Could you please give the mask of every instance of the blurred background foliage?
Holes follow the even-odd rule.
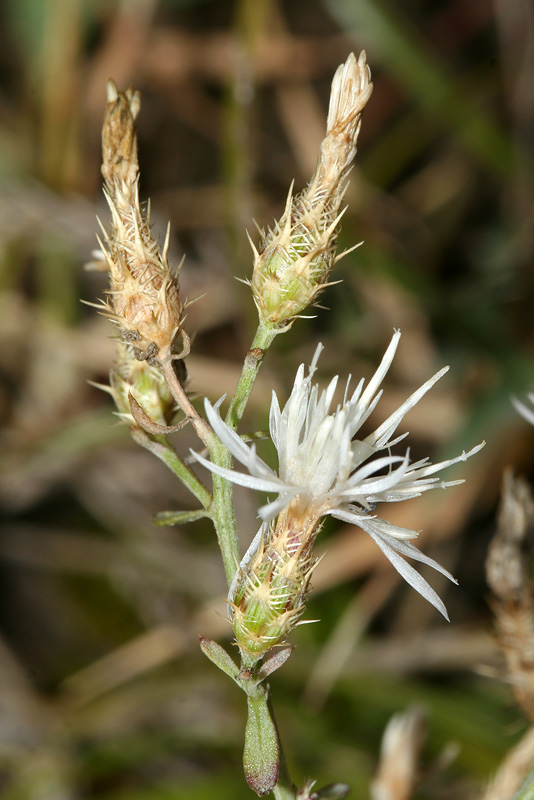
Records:
[[[253,393],[245,428],[264,429],[272,386],[286,397],[298,362],[308,359],[319,339],[327,345],[321,374],[371,375],[395,326],[404,332],[380,411],[383,416],[446,362],[453,369],[408,418],[413,454],[445,458],[486,438],[487,448],[452,476],[467,478],[465,485],[387,510],[391,521],[421,530],[422,547],[461,579],[457,589],[433,573],[431,581],[447,602],[452,622],[448,625],[394,574],[370,540],[354,529],[328,525],[318,547],[327,553],[316,574],[307,617],[322,620],[296,632],[293,659],[272,678],[272,693],[295,779],[347,780],[355,797],[367,798],[385,725],[391,714],[417,703],[427,709],[428,727],[418,798],[475,797],[527,726],[500,677],[502,669],[493,634],[483,569],[505,466],[532,473],[532,433],[508,401],[532,387],[534,52],[534,9],[525,0],[12,0],[4,4],[0,39],[0,412],[2,428],[0,570],[0,786],[5,800],[165,800],[250,797],[240,767],[245,708],[241,694],[199,653],[198,633],[230,645],[230,628],[224,620],[224,577],[213,535],[201,522],[180,529],[153,527],[152,514],[191,503],[164,467],[131,444],[126,427],[114,422],[109,398],[86,382],[105,381],[114,356],[109,324],[81,302],[103,295],[105,277],[82,270],[95,245],[95,213],[107,220],[100,185],[100,132],[108,76],[122,88],[132,83],[143,93],[139,127],[142,196],[150,197],[157,232],[171,219],[174,262],[187,255],[180,281],[186,298],[206,294],[189,309],[187,329],[196,336],[188,367],[191,391],[214,399],[233,389],[256,322],[248,289],[233,278],[250,275],[251,257],[245,234],[280,215],[291,180],[300,188],[312,174],[324,131],[330,78],[351,50],[366,49],[375,87],[364,120],[341,238],[342,246],[365,243],[341,262],[314,321],[302,320],[273,346]],[[237,491],[243,546],[254,534],[257,498]],[[181,453],[196,442],[188,430],[176,438]]]

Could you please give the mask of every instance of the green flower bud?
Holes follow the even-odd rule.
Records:
[[[299,513],[291,503],[274,524],[262,526],[249,554],[242,560],[229,597],[229,603],[236,641],[240,649],[244,665],[250,667],[257,663],[271,648],[283,642],[292,629],[298,624],[305,609],[305,602],[310,580],[316,561],[312,555],[312,547],[320,527],[317,523],[317,517]]]
[[[254,248],[254,268],[251,283],[254,299],[262,322],[284,329],[312,303],[327,284],[332,268],[342,255],[336,255],[337,236],[342,215],[341,205],[348,183],[348,176],[355,153],[363,110],[372,92],[372,85],[364,51],[357,60],[353,54],[339,67],[333,79],[326,133],[316,171],[307,188],[294,199],[291,189],[282,219],[264,234],[259,249]]]

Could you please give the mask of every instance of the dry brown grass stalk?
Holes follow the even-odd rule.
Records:
[[[509,470],[504,476],[502,497],[496,534],[490,546],[486,566],[487,579],[494,596],[493,606],[498,643],[505,657],[508,677],[518,703],[530,721],[534,723],[534,577],[532,567],[534,520],[534,501],[530,487],[522,478],[515,478]]]
[[[395,715],[390,721],[383,736],[380,761],[376,776],[371,788],[372,800],[410,800],[417,781],[419,756],[426,736],[426,721],[424,713],[418,707],[401,714]]]
[[[520,741],[508,754],[480,800],[505,800],[513,797],[520,787],[528,771],[534,763],[534,728],[530,728]]]

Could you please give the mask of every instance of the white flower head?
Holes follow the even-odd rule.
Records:
[[[282,411],[274,391],[270,411],[270,435],[278,453],[279,469],[277,474],[257,455],[255,446],[245,444],[239,435],[224,423],[217,411],[221,401],[214,406],[205,400],[206,414],[215,432],[234,457],[246,467],[247,473],[222,468],[195,454],[196,458],[210,470],[237,484],[257,490],[276,493],[278,498],[259,509],[259,516],[267,523],[292,503],[301,515],[318,520],[326,515],[357,525],[371,536],[403,577],[447,617],[444,605],[428,584],[398,553],[431,565],[454,581],[453,577],[436,562],[425,556],[406,540],[417,538],[417,532],[396,526],[371,514],[378,502],[395,502],[415,497],[428,490],[456,485],[464,481],[443,481],[434,474],[460,461],[464,461],[483,447],[483,443],[453,459],[433,464],[427,458],[411,463],[408,450],[403,456],[391,455],[390,449],[408,435],[394,436],[402,419],[449,368],[443,368],[417,390],[373,432],[362,438],[357,435],[378,403],[382,393],[380,386],[392,362],[401,334],[396,331],[378,369],[365,388],[363,379],[349,397],[348,381],[343,404],[331,409],[338,380],[336,376],[322,392],[312,380],[323,345],[318,345],[307,375],[303,364],[299,367],[290,397]]]
[[[512,402],[516,409],[530,424],[534,425],[534,393],[530,393],[528,396],[528,400],[530,404],[530,407],[515,398],[512,398]]]

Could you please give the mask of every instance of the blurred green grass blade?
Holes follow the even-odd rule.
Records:
[[[182,525],[197,521],[203,518],[209,518],[210,515],[203,509],[191,511],[162,511],[157,513],[152,519],[152,524],[159,526],[167,526]]]
[[[373,725],[384,728],[392,714],[414,704],[421,704],[429,710],[430,746],[439,749],[454,740],[460,747],[456,761],[457,766],[468,773],[483,779],[497,769],[501,760],[520,735],[517,725],[518,714],[510,705],[506,705],[505,695],[499,687],[477,685],[467,682],[463,685],[441,685],[411,680],[401,683],[397,676],[378,674],[367,675],[358,681],[343,683],[346,693],[357,706],[362,729],[366,723],[360,718],[364,715],[373,721]],[[512,732],[513,724],[517,729]]]
[[[23,477],[37,470],[52,471],[101,448],[116,444],[129,442],[129,431],[126,425],[116,424],[107,407],[83,413],[66,421],[62,426],[43,433],[42,437],[37,437],[30,443],[18,447],[9,453],[5,453],[0,468],[0,476],[10,475],[14,482],[16,474]]]
[[[102,795],[100,800],[193,800],[215,800],[235,800],[242,797],[254,798],[254,794],[244,785],[243,779],[239,782],[227,774],[223,780],[220,776],[181,780],[151,787],[137,787],[116,791],[111,794]]]
[[[452,130],[472,156],[502,179],[508,175],[515,157],[512,143],[489,116],[476,108],[478,97],[469,96],[464,87],[447,75],[436,56],[429,51],[415,29],[410,26],[393,7],[377,0],[329,0],[325,5],[341,26],[348,31],[356,33],[359,41],[368,51],[369,64],[381,62],[385,70],[404,85],[420,106],[444,127]],[[390,133],[384,145],[389,149],[393,146]]]
[[[4,22],[11,30],[14,35],[17,45],[24,49],[28,58],[33,59],[37,57],[46,13],[46,4],[39,0],[8,0],[4,14]]]
[[[80,314],[81,305],[79,299],[80,292],[77,279],[78,273],[75,254],[69,249],[68,243],[58,237],[46,236],[38,243],[37,266],[37,275],[39,294],[39,306],[50,318],[66,326],[74,325]]]

